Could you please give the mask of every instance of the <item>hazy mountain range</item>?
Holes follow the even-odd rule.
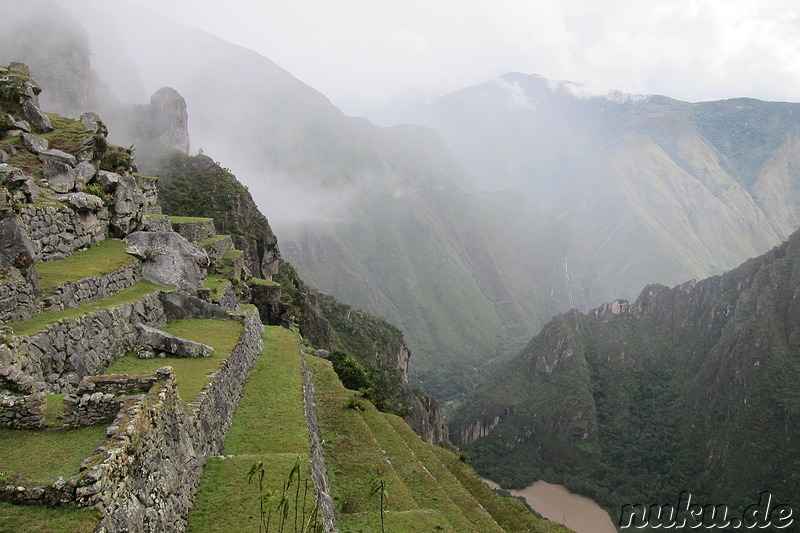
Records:
[[[497,80],[446,95],[428,104],[384,111],[383,119],[430,125],[446,139],[454,153],[481,188],[525,190],[542,210],[556,217],[584,239],[603,285],[616,297],[633,297],[648,283],[677,283],[722,272],[784,240],[800,223],[798,205],[798,134],[800,130],[800,104],[740,99],[692,104],[654,95],[613,94],[601,96],[586,94],[578,84],[550,81],[535,75],[509,74]]]
[[[609,96],[588,98],[575,86],[517,74],[448,95],[432,103],[384,113],[436,129],[413,126],[378,127],[367,120],[344,116],[326,97],[264,57],[201,32],[170,23],[99,8],[73,16],[42,0],[16,12],[16,28],[27,19],[47,29],[37,31],[35,47],[26,41],[26,32],[6,32],[0,60],[24,59],[44,84],[53,83],[67,89],[57,110],[96,109],[108,120],[119,144],[138,143],[140,162],[149,157],[129,111],[121,111],[120,102],[142,102],[163,84],[176,88],[187,100],[192,150],[202,148],[233,170],[249,188],[281,240],[283,253],[310,283],[352,305],[383,315],[404,330],[412,350],[411,375],[442,400],[470,391],[493,364],[521,347],[553,315],[573,307],[587,309],[616,296],[633,296],[648,282],[672,283],[721,272],[781,241],[800,219],[794,186],[797,130],[792,114],[797,104],[775,104],[750,100],[689,104],[662,97]],[[51,65],[54,60],[77,65],[80,76],[69,79]]]
[[[758,492],[769,491],[777,502],[795,505],[800,497],[800,398],[797,385],[800,374],[800,230],[784,243],[722,275],[669,288],[659,284],[646,287],[635,301],[615,301],[585,313],[575,310],[556,316],[518,355],[494,369],[478,389],[467,398],[451,419],[451,439],[467,448],[479,472],[508,486],[524,486],[540,478],[562,483],[593,498],[617,513],[624,504],[673,502],[686,490],[699,502],[722,504],[738,510],[758,501]]]

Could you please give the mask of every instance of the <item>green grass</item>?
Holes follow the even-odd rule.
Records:
[[[170,222],[173,224],[180,224],[189,223],[204,222],[211,221],[211,218],[199,217],[177,216],[170,216]]]
[[[80,121],[66,118],[55,114],[48,114],[54,129],[52,132],[40,135],[40,136],[48,141],[50,149],[57,149],[73,155],[81,148],[84,137],[89,137]]]
[[[297,453],[310,453],[308,433],[303,407],[301,362],[298,353],[297,336],[289,330],[275,326],[267,326],[265,336],[265,348],[255,365],[235,413],[231,429],[225,441],[225,454],[279,453],[291,451]]]
[[[60,427],[62,424],[61,418],[64,414],[63,402],[64,394],[48,394],[45,415],[45,419],[44,423],[45,427]]]
[[[235,261],[242,256],[243,252],[242,250],[234,249],[230,249],[218,260],[214,266],[214,271],[219,275],[225,277],[231,277],[233,273],[233,266]]]
[[[67,478],[77,473],[80,463],[92,454],[97,446],[106,438],[106,424],[100,426],[72,429],[16,430],[0,429],[0,484],[11,483],[35,483],[50,484],[60,476]]]
[[[230,280],[220,275],[208,274],[205,279],[203,288],[211,290],[211,296],[213,301],[217,301],[221,297],[222,293],[227,286],[231,284]]]
[[[127,374],[134,375],[151,374],[163,366],[172,366],[176,376],[177,388],[182,399],[186,404],[195,401],[208,382],[208,376],[217,370],[222,361],[228,357],[240,338],[244,326],[233,320],[198,319],[172,320],[162,330],[179,337],[209,345],[215,349],[210,357],[192,358],[164,358],[140,359],[134,354],[128,354],[119,359],[105,371],[109,374]]]
[[[203,245],[211,244],[215,242],[220,241],[226,238],[230,238],[230,236],[228,235],[217,235],[210,237],[200,240],[198,244]]]
[[[53,261],[37,263],[36,268],[39,275],[42,295],[50,295],[57,286],[74,282],[80,279],[92,276],[103,276],[136,262],[136,258],[126,253],[128,244],[120,240],[112,239],[106,239],[87,250],[75,253],[64,259]]]
[[[7,323],[6,326],[10,326],[15,335],[31,335],[43,330],[46,325],[65,318],[78,318],[91,313],[115,307],[123,303],[130,303],[140,300],[145,296],[157,291],[171,291],[175,288],[156,284],[146,281],[141,281],[135,285],[119,292],[112,296],[97,302],[83,304],[76,307],[59,311],[50,311],[42,313],[30,319],[17,322]]]
[[[345,407],[352,394],[342,386],[331,365],[326,361],[308,356],[306,361],[314,375],[315,395],[321,438],[326,442],[324,452],[333,489],[333,496],[339,511],[337,518],[343,531],[347,530],[346,525],[351,518],[357,517],[359,513],[372,512],[377,513],[376,500],[370,497],[371,482],[378,474],[388,481],[391,500],[389,508],[392,512],[413,510],[419,507],[412,492],[395,472],[360,411]],[[371,403],[364,401],[368,409],[372,409]]]
[[[0,533],[91,533],[95,531],[99,522],[99,514],[96,510],[79,508],[64,507],[32,506],[14,505],[0,501]]]
[[[280,492],[283,481],[299,455],[307,456],[310,452],[308,434],[303,405],[301,364],[296,335],[291,331],[275,326],[267,326],[265,333],[265,348],[256,362],[233,417],[232,427],[225,441],[225,458],[212,458],[207,461],[203,477],[189,521],[187,531],[206,532],[226,532],[231,530],[231,524],[236,524],[236,531],[258,532],[259,496],[256,481],[248,485],[246,477],[252,465],[259,460],[264,462],[266,473],[264,483],[265,489]],[[313,488],[309,481],[306,508],[309,514],[313,507]],[[303,479],[308,478],[307,460],[303,459]],[[294,511],[287,531],[294,531]],[[300,500],[302,501],[306,485],[300,487]]]
[[[280,285],[280,284],[274,281],[262,279],[260,278],[251,278],[248,282],[248,283],[253,285],[268,286],[275,286]]]
[[[29,152],[25,147],[21,136],[7,138],[0,143],[0,148],[11,154],[11,148],[16,149],[16,154],[10,157],[9,164],[20,169],[27,175],[42,179],[43,175],[42,170],[42,164],[36,155]]]

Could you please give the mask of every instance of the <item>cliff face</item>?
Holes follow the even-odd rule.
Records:
[[[738,504],[749,501],[754,485],[770,491],[783,501],[798,501],[800,482],[793,457],[800,444],[800,408],[794,386],[800,373],[800,309],[795,298],[800,292],[800,231],[779,246],[725,274],[668,288],[661,285],[649,285],[632,304],[621,299],[585,314],[575,311],[555,317],[520,354],[495,370],[453,417],[450,434],[470,452],[478,469],[510,484],[524,485],[540,477],[564,481],[612,506],[638,501],[656,501],[688,489],[698,496]]]

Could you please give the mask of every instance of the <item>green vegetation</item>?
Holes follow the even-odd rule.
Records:
[[[170,223],[175,224],[181,224],[203,222],[207,222],[212,219],[204,217],[180,216],[169,215]]]
[[[230,280],[222,276],[213,274],[209,274],[205,277],[203,288],[211,291],[212,301],[218,301],[225,288],[231,284]]]
[[[29,533],[92,533],[96,530],[99,523],[99,514],[96,510],[81,508],[14,505],[0,501],[0,533],[18,533],[22,532]]]
[[[468,532],[517,531],[567,531],[559,526],[538,519],[513,500],[504,501],[486,488],[477,489],[482,483],[469,468],[451,453],[423,442],[399,417],[377,411],[369,402],[362,401],[362,409],[348,408],[351,394],[339,381],[330,362],[307,356],[306,361],[313,373],[321,436],[325,443],[325,455],[337,507],[337,522],[342,532],[373,532],[385,529],[392,532],[431,531]],[[461,466],[456,477],[440,457],[459,462]],[[500,518],[487,515],[479,506],[497,511]],[[504,529],[498,525],[500,519],[514,528]],[[379,494],[385,490],[389,494],[388,501]],[[385,515],[381,516],[380,507],[385,507]],[[474,487],[470,490],[462,479]]]
[[[298,455],[307,456],[310,451],[308,433],[303,404],[301,364],[296,335],[290,331],[276,326],[267,326],[265,333],[265,348],[256,362],[233,417],[232,426],[225,441],[225,458],[208,458],[187,531],[192,532],[229,532],[232,524],[236,524],[237,531],[259,532],[260,513],[259,492],[257,483],[247,483],[247,477],[256,463],[261,462],[263,467],[263,492],[271,491],[275,494],[281,494],[287,473],[294,469]],[[300,506],[300,516],[309,517],[313,511],[313,488],[306,494],[305,480],[308,476],[308,468],[302,459],[300,474],[303,481],[299,494],[301,500],[305,497],[306,506]],[[290,531],[294,531],[293,502]]]
[[[97,446],[106,438],[106,426],[99,426],[74,429],[15,430],[7,429],[0,429],[0,449],[4,450],[0,458],[0,485],[19,483],[36,484],[34,483],[51,484],[60,476],[68,479],[76,473],[81,462],[92,454]]]
[[[108,144],[100,162],[100,170],[112,172],[122,172],[136,169],[132,166],[134,161],[133,157],[134,147],[123,148],[115,145]]]
[[[54,131],[40,135],[40,136],[48,141],[49,148],[53,149],[57,149],[70,154],[74,154],[80,150],[84,140],[88,135],[80,121],[67,118],[54,114],[48,114]]]
[[[251,198],[247,188],[237,181],[231,173],[205,155],[190,156],[179,152],[174,152],[164,157],[159,163],[148,169],[150,173],[161,177],[159,184],[159,202],[165,212],[180,216],[213,218],[217,231],[223,234],[241,235],[258,241],[264,239],[275,242],[275,237],[264,215],[259,212],[254,203],[246,205],[240,201],[243,197]],[[171,217],[171,222],[177,222],[176,217]]]
[[[64,412],[63,402],[64,394],[47,394],[47,402],[44,423],[45,427],[58,427],[62,425],[61,417],[62,419]]]
[[[64,259],[46,262],[37,263],[36,268],[39,275],[41,292],[45,296],[50,295],[57,286],[74,282],[86,277],[107,275],[121,268],[137,262],[136,258],[124,252],[128,246],[124,241],[113,239],[106,239],[87,250],[75,253]]]
[[[206,245],[214,243],[230,237],[229,235],[214,235],[216,236],[209,237],[205,239],[200,240],[199,243],[201,245]],[[187,218],[185,217],[178,217],[179,219],[182,218]]]
[[[20,169],[26,174],[39,179],[43,178],[42,165],[37,156],[26,149],[22,140],[21,135],[0,140],[0,148],[10,154],[15,150],[17,153],[10,157],[9,164]]]
[[[152,293],[159,291],[171,291],[175,288],[156,284],[146,281],[141,281],[136,284],[113,295],[97,302],[88,303],[60,311],[47,311],[27,320],[4,324],[10,327],[15,335],[31,335],[42,330],[46,325],[65,318],[78,318],[91,313],[112,308],[124,303],[133,303]]]
[[[798,499],[800,428],[791,421],[800,415],[800,397],[796,386],[800,373],[795,346],[800,321],[790,296],[798,290],[796,273],[800,265],[800,233],[794,233],[787,242],[721,276],[678,288],[647,287],[628,314],[600,317],[574,312],[556,317],[517,357],[498,367],[452,417],[451,435],[457,436],[471,424],[498,416],[505,417],[488,435],[464,447],[478,471],[506,487],[521,488],[539,479],[562,484],[572,491],[593,498],[613,515],[628,502],[670,502],[683,491],[690,491],[697,502],[722,502],[737,512],[757,500],[758,487],[766,487],[778,502],[794,502]]]
[[[172,366],[176,376],[177,387],[182,400],[186,403],[194,402],[208,382],[208,378],[230,354],[242,334],[243,327],[239,322],[232,320],[202,319],[171,320],[162,330],[178,337],[206,344],[215,349],[210,357],[188,358],[166,358],[140,359],[134,354],[129,354],[119,359],[105,371],[109,374],[128,374],[132,375],[151,374],[162,366]]]
[[[235,261],[239,259],[243,254],[242,250],[230,249],[214,264],[213,269],[215,273],[227,278],[233,277],[233,270]]]
[[[277,286],[280,284],[275,281],[262,279],[260,278],[252,278],[248,280],[249,285],[250,284],[262,286]]]

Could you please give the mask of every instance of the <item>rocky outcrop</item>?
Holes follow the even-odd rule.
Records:
[[[194,291],[203,284],[209,262],[208,256],[202,248],[194,245],[177,233],[171,232],[134,232],[126,237],[125,241],[131,244],[127,252],[139,257],[143,261],[142,270],[142,276],[149,281],[156,283],[178,287],[185,290]]]
[[[17,62],[11,62],[7,69],[1,67],[0,73],[3,77],[6,90],[2,102],[14,111],[20,111],[25,120],[31,124],[35,132],[46,133],[52,131],[53,127],[49,117],[42,111],[39,105],[38,96],[42,91],[41,87],[31,76],[31,72],[27,65]],[[7,127],[3,129],[13,129]]]
[[[170,87],[163,87],[151,96],[148,109],[148,117],[147,124],[149,128],[149,140],[162,149],[174,149],[185,153],[189,151],[188,116],[186,102],[182,96],[174,89]]]

